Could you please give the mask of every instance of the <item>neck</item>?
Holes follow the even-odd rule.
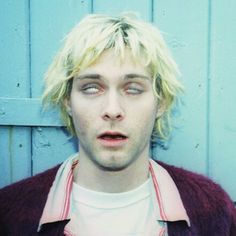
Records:
[[[143,155],[138,158],[131,164],[125,168],[121,170],[114,171],[106,170],[102,169],[94,164],[92,161],[88,160],[88,158],[80,156],[79,163],[76,168],[74,172],[74,181],[78,184],[84,187],[95,191],[113,193],[125,192],[134,189],[139,186],[147,180],[149,175],[149,168],[148,153],[147,155]]]

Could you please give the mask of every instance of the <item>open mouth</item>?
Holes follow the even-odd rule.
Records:
[[[119,143],[127,140],[128,138],[127,136],[121,133],[117,132],[106,132],[98,136],[98,139],[102,141],[108,143],[106,142],[111,143]]]
[[[99,139],[108,140],[122,140],[127,138],[128,137],[122,134],[110,134],[106,133],[101,135],[100,134]]]

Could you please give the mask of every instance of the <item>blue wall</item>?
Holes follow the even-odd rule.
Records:
[[[221,184],[235,201],[236,199],[236,92],[236,75],[235,71],[236,57],[236,13],[236,1],[232,0],[218,1],[208,0],[173,0],[121,0],[117,1],[103,0],[18,0],[5,0],[0,3],[0,128],[0,186],[6,185],[26,177],[33,175],[62,161],[75,151],[75,142],[67,135],[58,118],[56,111],[42,113],[39,99],[43,88],[42,78],[50,62],[61,44],[61,40],[72,27],[85,15],[92,12],[114,14],[124,10],[130,10],[139,12],[142,18],[155,23],[161,30],[182,72],[182,80],[186,88],[184,99],[180,112],[174,122],[176,128],[173,133],[173,137],[167,145],[169,150],[155,149],[158,159],[205,174]]]

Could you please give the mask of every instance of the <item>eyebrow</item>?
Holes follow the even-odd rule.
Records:
[[[90,79],[101,79],[101,75],[97,74],[83,74],[85,75],[80,75],[75,78],[79,80]]]
[[[126,80],[129,79],[140,78],[149,80],[150,78],[147,76],[142,74],[130,73],[132,74],[127,74],[123,77],[125,81]]]
[[[126,80],[131,79],[139,78],[148,80],[151,78],[147,76],[146,75],[134,73],[129,73],[131,74],[127,74],[123,76],[122,75],[122,79]],[[89,79],[93,79],[97,80],[98,78],[98,80],[102,78],[103,77],[99,74],[93,73],[92,74],[88,74],[80,75],[77,77],[75,78],[79,80]]]

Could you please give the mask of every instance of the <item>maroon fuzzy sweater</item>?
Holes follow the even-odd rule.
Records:
[[[185,221],[168,222],[168,236],[236,236],[236,212],[233,203],[221,187],[205,177],[188,171],[159,162],[168,172],[173,179],[179,191],[191,223],[191,227],[188,227]],[[43,231],[37,234],[37,228],[47,197],[49,191],[56,174],[59,167],[58,166],[43,173],[6,187],[0,190],[0,236],[5,236],[12,235],[16,236],[41,235],[63,235],[63,231],[65,226],[68,221],[63,221],[44,225]]]

